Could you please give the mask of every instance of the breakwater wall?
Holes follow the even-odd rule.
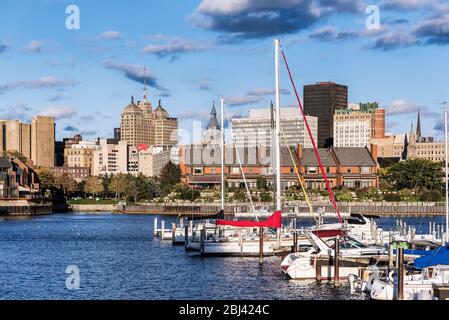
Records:
[[[341,213],[359,213],[367,215],[392,216],[426,216],[445,215],[445,205],[441,202],[341,202],[337,204]],[[180,203],[163,203],[161,204],[144,204],[122,205],[103,205],[99,204],[85,205],[72,205],[72,211],[88,211],[92,212],[99,211],[116,212],[134,214],[141,213],[175,215],[210,214],[217,213],[220,209],[220,204],[216,203],[211,203],[207,204],[201,203],[194,204]],[[297,212],[303,216],[308,214],[309,210],[306,203],[302,202],[284,204],[284,213]],[[225,207],[225,213],[231,214],[239,212],[248,212],[249,205],[244,203],[228,204]],[[318,202],[313,204],[313,211],[318,212],[333,213],[335,210],[330,202]],[[255,204],[256,207],[263,207],[270,211],[274,211],[272,203]]]
[[[21,216],[42,215],[51,214],[53,211],[53,206],[51,201],[39,200],[17,199],[2,199],[0,202],[0,215]]]

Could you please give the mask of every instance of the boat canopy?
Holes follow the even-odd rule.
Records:
[[[414,262],[414,267],[420,269],[433,266],[440,265],[449,265],[449,245],[445,245],[447,246],[441,246],[433,250],[433,254],[429,254],[415,259]]]
[[[239,220],[223,220],[221,219],[216,221],[216,225],[225,225],[239,227],[260,227],[279,228],[281,227],[282,219],[282,214],[280,210],[278,210],[269,217],[264,221]]]

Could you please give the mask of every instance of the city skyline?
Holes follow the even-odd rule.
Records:
[[[0,118],[27,121],[35,114],[56,116],[56,140],[79,133],[87,138],[110,137],[120,122],[120,114],[132,95],[138,100],[142,100],[144,71],[145,66],[149,98],[154,106],[160,98],[171,115],[180,119],[180,128],[191,130],[193,120],[201,120],[205,129],[213,99],[217,102],[223,95],[233,116],[245,116],[250,108],[268,108],[274,92],[273,57],[272,40],[279,35],[299,86],[329,80],[348,86],[349,102],[379,102],[379,107],[386,109],[386,132],[408,133],[411,120],[415,125],[417,110],[421,110],[423,135],[442,138],[442,110],[439,103],[447,98],[448,74],[432,72],[449,68],[449,62],[442,49],[449,44],[449,33],[442,27],[449,22],[449,5],[444,1],[409,2],[401,0],[369,1],[313,1],[315,9],[308,0],[279,1],[274,4],[263,1],[184,1],[175,5],[162,1],[134,1],[131,7],[124,2],[81,1],[44,0],[40,1],[5,1],[0,4],[0,67]],[[66,30],[66,7],[73,4],[80,8],[80,30]],[[281,65],[282,107],[297,105],[284,70]],[[380,29],[367,29],[366,20],[371,16],[364,11],[370,5],[380,5]]]

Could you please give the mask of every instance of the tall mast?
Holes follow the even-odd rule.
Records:
[[[220,142],[221,148],[221,208],[224,212],[225,189],[224,172],[224,100],[225,99],[221,98],[221,144]]]
[[[447,109],[447,100],[442,103],[444,107],[444,127],[445,133],[444,131],[445,141],[445,199],[446,221],[446,238],[445,240],[447,245],[449,242],[449,201],[448,194],[449,196],[448,187],[448,130]]]
[[[275,145],[276,177],[276,210],[281,210],[281,181],[280,162],[281,158],[280,153],[280,85],[279,62],[279,56],[280,42],[279,38],[274,40],[275,44],[275,110]]]

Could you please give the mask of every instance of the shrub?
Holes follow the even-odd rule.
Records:
[[[437,202],[441,201],[442,197],[442,195],[440,191],[436,190],[432,190],[428,191],[425,191],[421,194],[420,199],[422,201],[426,201]]]
[[[401,196],[399,194],[393,193],[388,193],[384,195],[383,198],[386,201],[393,202],[397,202],[401,201]]]

